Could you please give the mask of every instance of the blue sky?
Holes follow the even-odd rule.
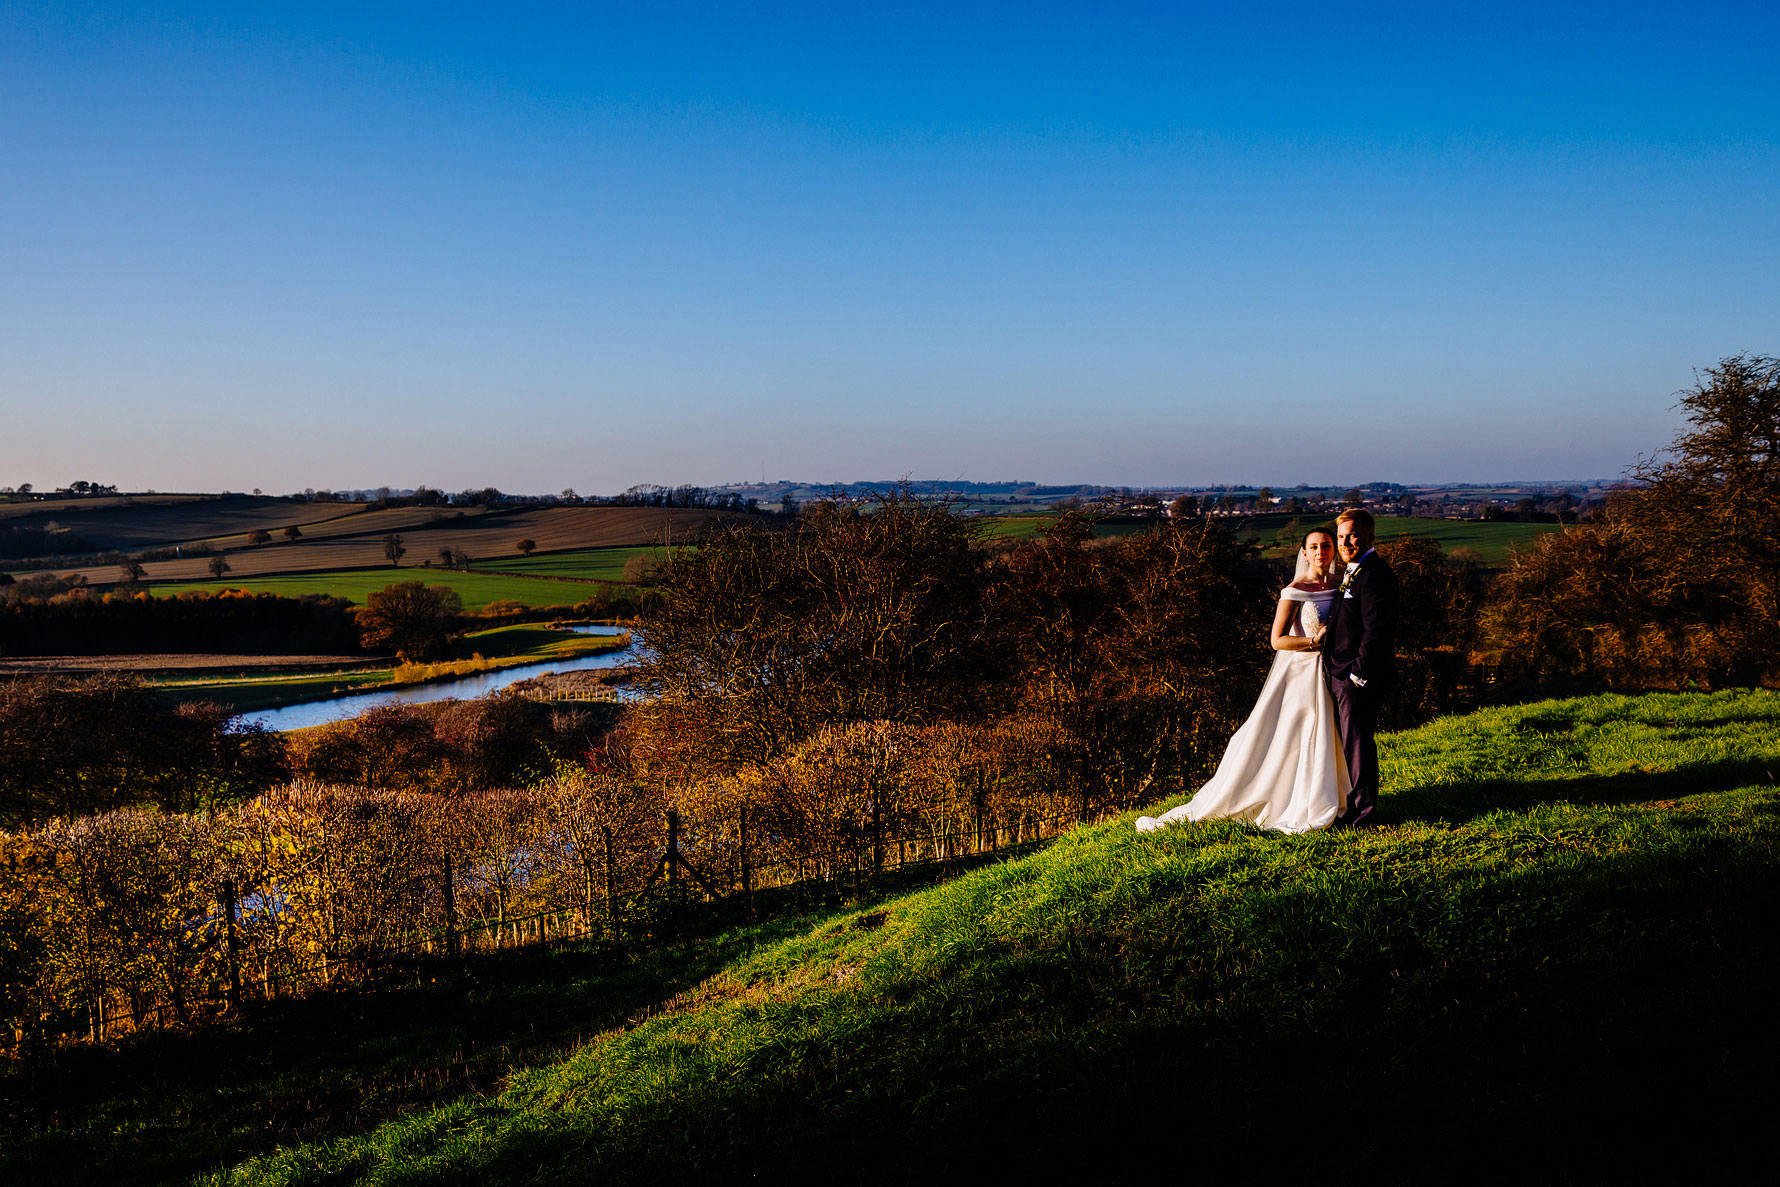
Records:
[[[1610,476],[1674,436],[1673,393],[1720,356],[1780,352],[1780,89],[1768,60],[1780,34],[1776,5],[1268,5],[894,5],[37,5],[0,9],[0,484],[98,481],[168,490],[436,485],[606,492],[637,483],[945,477],[1132,484],[1412,482]]]

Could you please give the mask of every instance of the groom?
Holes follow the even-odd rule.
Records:
[[[1380,705],[1395,684],[1395,639],[1399,583],[1387,563],[1373,549],[1375,530],[1373,517],[1362,508],[1350,508],[1337,516],[1337,547],[1347,567],[1323,642],[1324,668],[1333,700],[1352,790],[1347,808],[1335,821],[1336,826],[1362,827],[1374,824],[1379,779],[1375,735]]]

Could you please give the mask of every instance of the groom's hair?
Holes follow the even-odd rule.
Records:
[[[1375,521],[1371,513],[1363,508],[1354,507],[1343,510],[1337,517],[1336,522],[1338,526],[1341,521],[1351,521],[1362,529],[1367,537],[1375,537],[1376,533]]]

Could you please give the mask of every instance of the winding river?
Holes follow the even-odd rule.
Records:
[[[543,673],[610,668],[623,664],[635,657],[635,646],[574,659],[545,661],[433,683],[415,685],[381,691],[345,695],[241,714],[243,721],[262,724],[275,731],[293,730],[350,718],[376,707],[393,704],[426,703],[449,699],[467,699],[483,696]],[[568,628],[576,633],[609,636],[625,634],[625,628],[597,625]]]

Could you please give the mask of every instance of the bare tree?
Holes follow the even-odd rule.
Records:
[[[207,566],[213,577],[219,579],[230,570],[230,566],[224,557],[220,555],[215,555],[209,561]]]
[[[383,537],[382,541],[384,554],[393,567],[399,567],[400,558],[406,553],[403,537],[398,534],[392,533]]]
[[[146,572],[145,567],[141,561],[135,558],[126,558],[120,564],[120,570],[123,580],[130,583],[140,582]]]

